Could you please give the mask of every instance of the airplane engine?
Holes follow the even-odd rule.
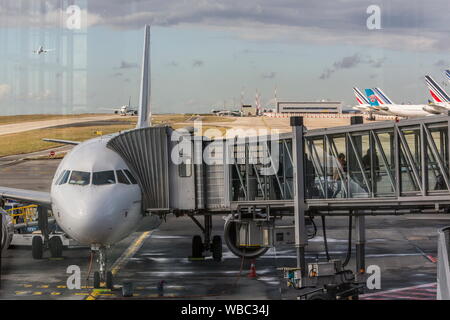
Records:
[[[11,218],[7,215],[5,211],[0,208],[0,212],[2,219],[2,226],[1,224],[2,229],[1,248],[2,251],[7,249],[9,246],[12,240],[13,234],[13,226]]]
[[[227,246],[233,254],[239,257],[244,257],[248,259],[253,259],[263,255],[269,250],[269,246],[265,245],[263,239],[262,240],[264,231],[251,220],[238,222],[239,221],[233,221],[230,214],[226,219],[224,227],[224,238]]]
[[[438,115],[442,113],[438,111],[432,106],[425,106],[424,105],[423,110],[430,113],[431,114]]]

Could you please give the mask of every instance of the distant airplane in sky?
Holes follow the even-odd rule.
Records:
[[[51,51],[53,51],[56,49],[44,49],[44,46],[40,46],[37,50],[33,50],[33,53],[38,54],[38,55],[45,54]]]

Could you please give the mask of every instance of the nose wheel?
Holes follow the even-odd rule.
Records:
[[[107,256],[105,247],[101,247],[97,249],[91,249],[97,253],[97,262],[100,270],[94,272],[94,278],[93,276],[94,284],[94,289],[98,289],[102,287],[102,283],[104,283],[105,287],[112,290],[114,287],[112,271],[107,270]]]

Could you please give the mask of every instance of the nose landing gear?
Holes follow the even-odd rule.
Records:
[[[100,270],[94,272],[94,288],[97,289],[101,288],[102,281],[107,289],[113,289],[114,287],[113,280],[113,276],[111,271],[107,270],[107,256],[106,252],[107,248],[102,246],[103,247],[92,247],[92,251],[97,254],[97,262]]]

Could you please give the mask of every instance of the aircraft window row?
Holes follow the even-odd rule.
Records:
[[[64,170],[61,174],[56,184],[59,185],[61,185],[67,183],[70,173],[70,171],[66,170]]]
[[[117,177],[117,183],[130,185],[131,184],[137,184],[136,180],[129,170],[126,169],[122,170],[111,171],[107,171],[95,172],[92,175],[92,185],[101,185],[116,184],[116,175]],[[91,173],[87,172],[77,171],[64,170],[61,174],[56,182],[56,185],[62,185],[68,183],[70,184],[83,186],[91,184]]]
[[[90,178],[91,174],[89,172],[77,171],[72,171],[69,181],[69,184],[84,186],[89,184],[90,182]]]
[[[137,184],[137,180],[134,177],[129,170],[125,169],[123,170],[128,178],[132,184]]]
[[[114,171],[103,171],[99,172],[94,172],[93,175],[93,179],[92,184],[95,185],[100,185],[115,184],[116,182]]]
[[[117,179],[118,183],[126,184],[129,185],[130,183],[130,182],[123,171],[122,170],[118,170],[116,171]]]

